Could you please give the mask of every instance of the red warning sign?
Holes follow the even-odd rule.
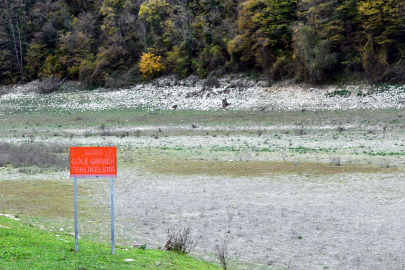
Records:
[[[70,177],[117,177],[116,147],[70,147]]]

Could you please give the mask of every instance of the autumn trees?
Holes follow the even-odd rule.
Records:
[[[292,62],[292,26],[296,19],[296,12],[297,0],[251,0],[241,3],[238,19],[238,24],[239,34],[229,42],[228,49],[232,56],[232,59],[238,63],[244,63],[248,67],[257,66],[270,75],[273,79],[277,76],[278,79],[289,73],[288,68],[288,62]]]
[[[357,20],[359,24],[359,28],[362,34],[361,40],[361,59],[363,67],[368,77],[377,80],[396,80],[403,81],[405,78],[403,74],[405,70],[405,66],[402,60],[405,52],[405,2],[400,0],[379,0],[375,1],[368,0],[358,2]]]
[[[26,38],[25,31],[26,3],[22,1],[1,0],[0,3],[0,45],[2,49],[0,56],[0,73],[6,82],[13,81],[17,78],[21,80],[24,79],[24,62],[23,62],[25,38]]]
[[[0,0],[0,83],[9,83],[46,77],[68,78],[82,81],[88,86],[117,86],[170,73],[182,77],[194,74],[204,77],[210,74],[219,75],[232,72],[249,72],[254,70],[270,80],[281,80],[287,78],[315,83],[332,82],[340,77],[353,76],[373,82],[404,82],[405,28],[405,1],[399,0],[181,0]]]

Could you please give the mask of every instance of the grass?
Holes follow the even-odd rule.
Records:
[[[73,212],[71,199],[73,195],[72,188],[59,182],[47,181],[0,181],[0,195],[2,197],[2,207],[9,212],[23,217],[27,215],[36,216],[45,215],[43,216],[58,217],[62,218],[72,216]]]
[[[327,94],[328,97],[332,97],[337,96],[347,97],[351,95],[351,91],[349,91],[345,89],[340,89],[342,90],[335,90],[334,92],[330,93]]]
[[[264,128],[276,124],[282,123],[286,125],[304,126],[304,128],[313,125],[332,125],[335,130],[339,122],[346,124],[344,125],[355,124],[360,118],[370,125],[382,123],[391,123],[394,118],[398,121],[395,125],[399,125],[404,122],[405,118],[400,118],[401,111],[392,109],[383,111],[366,111],[314,112],[310,111],[300,112],[267,112],[257,111],[253,112],[237,111],[165,111],[149,112],[145,110],[137,109],[114,110],[79,112],[73,111],[69,112],[63,111],[43,111],[33,112],[22,109],[12,114],[0,114],[0,130],[3,136],[20,136],[24,134],[33,134],[37,136],[52,136],[54,132],[59,132],[71,129],[86,129],[90,128],[97,129],[103,124],[108,128],[119,127],[123,129],[132,127],[153,126],[157,127],[162,126],[185,126],[191,128],[192,123],[203,128],[207,126],[230,127],[245,127],[249,132],[249,128],[259,125]],[[189,134],[198,134],[198,128]]]
[[[61,177],[59,172],[55,175],[56,179],[52,180],[45,175],[38,179],[22,180],[26,178],[30,179],[30,176],[26,176],[21,180],[12,180],[0,181],[0,213],[9,214],[17,217],[24,222],[52,231],[59,231],[62,227],[65,233],[74,233],[73,222],[74,211],[73,204],[73,180],[69,179],[67,171],[65,178]],[[80,221],[80,232],[83,239],[95,241],[106,241],[102,239],[109,239],[104,235],[110,231],[105,221],[109,216],[109,210],[107,205],[100,204],[97,198],[103,196],[107,201],[109,197],[104,195],[102,190],[109,188],[109,179],[101,178],[103,179],[78,179],[78,214]]]
[[[172,252],[166,252],[157,250],[137,249],[120,247],[116,247],[115,255],[111,255],[111,247],[107,244],[95,243],[79,239],[79,252],[74,252],[74,237],[69,235],[57,234],[36,228],[11,219],[4,216],[0,216],[0,269],[4,270],[13,269],[28,269],[32,270],[37,269],[126,269],[221,269],[212,264],[197,260],[185,255]],[[126,259],[131,259],[134,261],[126,261]]]
[[[146,169],[154,173],[161,174],[188,175],[204,175],[219,176],[242,177],[258,177],[267,175],[282,174],[300,174],[323,175],[335,175],[345,173],[367,173],[367,174],[388,172],[388,169],[375,166],[365,165],[355,165],[337,166],[333,164],[312,162],[270,161],[237,161],[233,162],[217,160],[192,160],[170,159],[157,159],[152,163],[145,163]]]

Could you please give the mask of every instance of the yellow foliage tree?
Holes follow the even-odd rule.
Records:
[[[140,72],[142,73],[144,78],[148,78],[153,76],[162,71],[166,68],[161,62],[161,56],[156,56],[153,54],[149,52],[150,53],[143,53],[141,57],[141,59],[139,63]]]
[[[152,23],[155,21],[158,21],[162,19],[161,16],[164,12],[166,7],[170,5],[167,4],[165,0],[149,0],[141,4],[138,15],[140,16],[138,17],[145,19],[147,22]]]
[[[42,71],[38,72],[38,76],[43,77],[55,77],[60,78],[64,75],[63,72],[63,67],[61,63],[58,55],[48,55],[45,60]]]
[[[29,79],[33,79],[37,77],[40,70],[42,64],[47,56],[46,46],[43,44],[31,43],[33,44],[30,44],[25,58],[26,62],[26,69],[27,75]]]

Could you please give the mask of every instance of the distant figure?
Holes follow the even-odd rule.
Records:
[[[230,105],[230,103],[228,103],[226,99],[223,99],[222,102],[222,107],[223,109]]]
[[[175,105],[173,105],[172,108],[175,109],[177,108],[177,104]]]

